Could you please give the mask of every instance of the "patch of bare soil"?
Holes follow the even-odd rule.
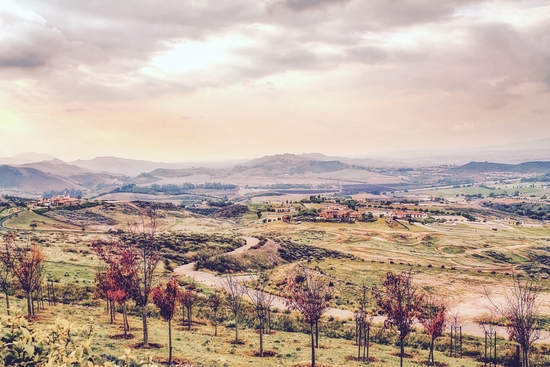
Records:
[[[231,339],[233,340],[228,340],[228,343],[235,345],[242,345],[246,344],[247,341],[242,339],[238,339],[236,342],[235,339]]]
[[[129,346],[135,349],[159,349],[163,347],[163,345],[158,343],[148,343],[148,345],[149,346],[145,347],[142,342],[139,343],[136,343]]]
[[[300,362],[300,363],[293,365],[293,367],[312,367],[311,362]],[[315,365],[317,367],[330,367],[332,366],[316,362]]]
[[[172,364],[170,364],[174,367],[195,367],[196,365],[190,361],[183,358],[178,357],[174,356],[172,359]],[[164,366],[170,366],[169,361],[168,363],[168,358],[155,358],[154,362]]]
[[[407,353],[403,353],[403,358],[405,358],[410,359],[415,357],[417,355]],[[395,356],[400,357],[400,352],[395,352],[391,353],[391,355]]]
[[[129,340],[135,338],[135,335],[133,334],[128,333],[127,335],[121,334],[110,335],[109,338],[115,340],[124,340],[122,339]]]
[[[359,358],[356,356],[346,356],[345,359],[349,361],[369,362],[377,362],[381,360],[371,356],[367,358],[368,357],[363,357]]]
[[[251,353],[252,356],[266,358],[273,357],[277,355],[278,353],[274,351],[268,350],[264,350],[263,352],[263,356],[260,356],[260,352],[259,351],[255,351]]]
[[[449,365],[443,362],[437,362],[437,361],[433,363],[427,361],[424,361],[420,362],[416,362],[423,365],[431,366],[442,367],[449,367]]]

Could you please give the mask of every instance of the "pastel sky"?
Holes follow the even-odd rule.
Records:
[[[550,2],[546,0],[216,0],[16,0],[0,1],[0,157],[31,151],[46,153],[67,160],[109,155],[141,159],[171,161],[254,157],[279,153],[321,152],[332,155],[364,155],[388,150],[467,148],[550,137]]]

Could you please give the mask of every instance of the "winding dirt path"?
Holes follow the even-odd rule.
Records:
[[[468,303],[455,304],[452,308],[454,311],[458,310],[463,319],[462,326],[463,333],[479,337],[483,337],[484,333],[480,326],[472,321],[475,317],[479,316],[487,312],[488,300],[484,297],[479,297],[475,299],[470,299]],[[223,288],[222,278],[211,273],[195,270],[195,262],[177,267],[174,271],[177,275],[189,277],[207,286],[215,288]],[[329,308],[325,315],[344,319],[353,318],[353,311],[336,308]],[[259,242],[258,238],[250,237],[243,237],[247,244],[226,254],[235,254],[242,253],[248,250]],[[282,310],[287,310],[288,308],[285,303],[285,298],[278,296],[274,296],[272,307]],[[545,343],[550,342],[550,334],[543,332],[542,336],[538,343]],[[495,327],[496,330],[499,335],[507,335],[505,327]],[[376,316],[373,321],[376,323],[383,323],[386,317],[382,316]],[[243,281],[252,279],[254,275],[245,275],[236,278]],[[421,327],[418,324],[414,326]]]

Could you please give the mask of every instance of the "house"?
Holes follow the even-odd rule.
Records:
[[[390,216],[394,218],[401,219],[424,219],[429,217],[426,213],[420,212],[400,211],[390,212]]]
[[[80,199],[72,198],[68,195],[58,195],[51,198],[42,199],[39,205],[43,206],[58,207],[77,205],[80,203]]]
[[[320,213],[320,217],[326,219],[351,219],[356,220],[361,218],[362,214],[356,211],[352,210],[347,210],[331,208],[327,208]]]

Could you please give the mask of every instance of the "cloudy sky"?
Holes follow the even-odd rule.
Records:
[[[447,0],[148,0],[2,0],[0,8],[0,157],[31,151],[46,153],[68,160],[109,155],[132,158],[169,161],[254,157],[278,153],[320,152],[335,155],[367,155],[387,150],[465,148],[550,137],[550,3],[546,0],[519,1]]]

